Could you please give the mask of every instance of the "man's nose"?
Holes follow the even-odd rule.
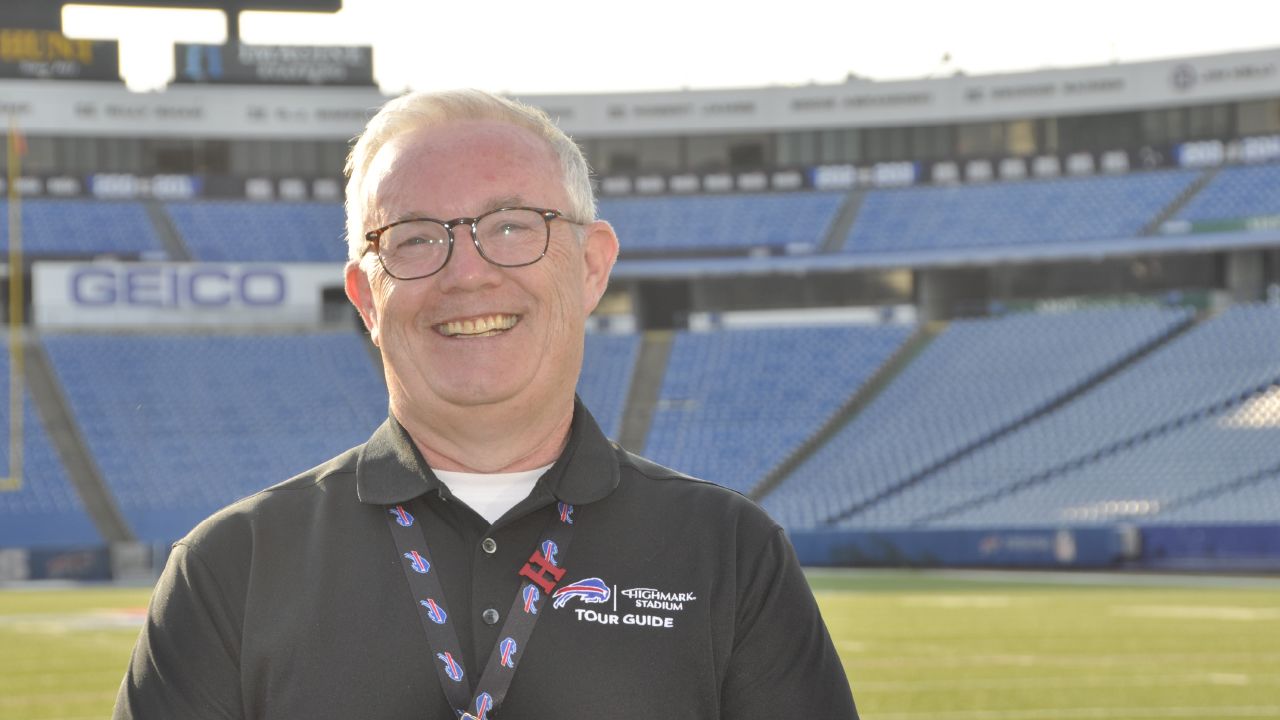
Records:
[[[486,260],[481,254],[473,238],[470,225],[461,225],[453,228],[454,242],[452,257],[440,273],[440,285],[442,290],[470,290],[498,284],[502,279],[502,269]]]

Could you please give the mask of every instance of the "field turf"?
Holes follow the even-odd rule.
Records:
[[[862,717],[868,720],[1039,720],[1187,718],[1280,718],[1280,581],[1137,576],[988,573],[839,572],[815,571],[810,578],[850,678]],[[48,590],[0,590],[0,720],[107,718],[149,593],[146,589],[77,588]]]

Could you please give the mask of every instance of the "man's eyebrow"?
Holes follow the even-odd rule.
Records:
[[[486,212],[500,208],[526,205],[522,198],[516,195],[509,195],[494,198],[484,205],[485,211]]]
[[[481,210],[475,214],[479,215],[504,207],[523,206],[525,203],[521,197],[516,195],[507,195],[493,198],[481,205]],[[390,218],[387,223],[394,223],[414,219],[425,219],[448,220],[453,218],[439,218],[432,214],[414,211],[407,211]]]
[[[409,211],[387,218],[387,224],[392,224],[415,219],[424,219],[432,217],[424,213]]]

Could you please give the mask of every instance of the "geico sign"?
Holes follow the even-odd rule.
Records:
[[[116,306],[158,308],[209,308],[233,306],[278,306],[283,304],[286,296],[286,280],[281,270],[270,268],[241,268],[218,266],[144,266],[130,268],[118,267],[80,267],[70,275],[70,286],[73,303],[81,306],[97,307]]]

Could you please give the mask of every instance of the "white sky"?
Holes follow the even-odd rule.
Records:
[[[873,0],[782,0],[770,3],[687,0],[452,0],[347,0],[337,14],[244,13],[241,40],[259,44],[373,45],[375,78],[384,91],[470,87],[521,94],[729,87],[840,82],[850,73],[877,80],[949,75],[958,70],[971,74],[1102,64],[1280,46],[1280,2],[1269,0]],[[120,39],[122,72],[131,89],[144,90],[163,86],[173,74],[171,42],[222,42],[226,25],[220,12],[69,6],[64,12],[64,30],[71,36]]]

